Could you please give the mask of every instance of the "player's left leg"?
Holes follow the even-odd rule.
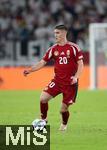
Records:
[[[76,84],[72,85],[64,86],[62,90],[63,96],[63,102],[62,103],[60,112],[62,116],[62,121],[61,125],[60,130],[66,130],[69,117],[70,114],[68,109],[71,104],[72,106],[73,102],[74,104],[76,99],[78,88],[78,84]]]
[[[62,117],[62,122],[60,126],[59,130],[63,131],[67,129],[67,125],[69,117],[69,112],[68,108],[69,106],[64,103],[62,103],[60,112]]]

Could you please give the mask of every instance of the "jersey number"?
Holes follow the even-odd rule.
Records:
[[[68,62],[67,63],[67,58],[65,57],[59,57],[59,64],[67,64]]]
[[[53,83],[52,81],[49,85],[50,88],[53,88],[55,85],[54,81]]]

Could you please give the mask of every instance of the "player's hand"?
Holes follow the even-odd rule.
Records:
[[[71,85],[75,84],[76,82],[77,84],[77,78],[74,76],[72,76],[71,79]]]
[[[31,72],[28,70],[24,70],[23,74],[25,75],[23,76],[26,76]]]

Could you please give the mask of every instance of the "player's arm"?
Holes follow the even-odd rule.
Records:
[[[71,84],[75,84],[80,77],[83,70],[83,65],[84,67],[83,63],[83,60],[81,59],[82,60],[78,60],[77,64],[78,62],[78,67],[77,71],[75,75],[71,77],[72,81]]]
[[[39,70],[45,66],[47,62],[46,61],[42,59],[42,60],[37,63],[36,65],[32,66],[28,69],[24,70],[24,75],[26,76],[31,73]]]
[[[78,64],[78,68],[76,73],[74,77],[77,77],[75,78],[79,79],[83,70],[83,60],[82,59],[77,62]]]
[[[35,71],[37,71],[44,67],[48,61],[52,58],[52,48],[50,47],[41,60],[42,61],[40,61],[35,65],[31,67],[30,68],[30,69],[25,70],[24,73],[25,76]]]

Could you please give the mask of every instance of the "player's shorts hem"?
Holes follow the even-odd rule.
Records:
[[[47,93],[53,97],[54,97],[56,96],[52,95],[52,93],[48,91],[44,90],[43,91]]]
[[[68,103],[63,101],[61,102],[67,105],[67,106],[72,105],[76,102],[69,103],[68,101]]]

